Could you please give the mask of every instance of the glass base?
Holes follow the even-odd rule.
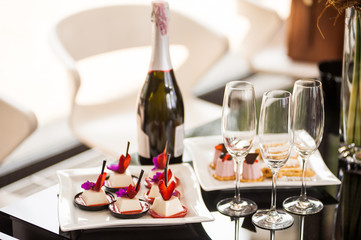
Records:
[[[306,200],[302,200],[301,201],[300,196],[294,196],[288,198],[284,200],[283,205],[284,209],[289,212],[292,213],[299,215],[308,215],[315,214],[319,212],[323,209],[323,206],[322,202],[316,199],[308,196]]]
[[[269,230],[280,230],[288,228],[292,226],[294,222],[294,221],[293,217],[289,214],[283,211],[277,210],[273,211],[267,210],[258,210],[252,217],[252,222],[258,227]]]
[[[222,200],[218,202],[217,206],[217,210],[221,213],[227,216],[234,217],[242,217],[253,214],[257,209],[257,204],[251,200],[242,198],[240,202],[237,203],[235,198],[228,198]]]

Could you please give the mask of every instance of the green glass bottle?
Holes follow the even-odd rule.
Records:
[[[184,132],[184,106],[181,92],[177,84],[170,58],[168,36],[168,27],[169,11],[168,2],[158,1],[152,3],[152,14],[153,30],[152,51],[151,60],[148,74],[139,96],[137,111],[138,135],[138,151],[139,159],[141,164],[149,165],[153,164],[152,159],[164,151],[168,152],[171,156],[170,163],[182,163]]]

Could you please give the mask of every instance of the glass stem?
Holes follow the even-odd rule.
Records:
[[[239,217],[235,218],[235,240],[239,240],[239,218],[237,218]]]
[[[275,170],[272,170],[272,190],[271,201],[271,205],[270,212],[273,213],[276,211],[276,183],[277,177],[279,170],[279,169]]]
[[[243,160],[244,159],[236,158],[236,179],[235,194],[234,198],[235,198],[237,203],[240,203],[241,202],[240,193],[240,174],[241,164]]]
[[[306,183],[305,179],[306,171],[307,157],[302,157],[302,181],[301,192],[300,197],[301,201],[305,201],[307,200],[306,189]]]

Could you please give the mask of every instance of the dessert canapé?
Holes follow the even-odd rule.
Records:
[[[173,192],[175,188],[175,184],[176,185],[174,181],[172,181],[166,186],[165,182],[162,178],[159,183],[159,187],[161,196],[155,198],[154,202],[150,209],[150,213],[153,217],[158,218],[168,218],[183,217],[185,216],[187,212],[187,208],[183,206],[182,205],[178,197],[173,196]]]
[[[152,185],[155,181],[158,182],[162,174],[164,179],[164,169],[166,168],[168,156],[170,155],[166,152],[166,148],[162,153],[155,157],[153,159],[154,168],[148,173],[148,177],[145,179],[145,183],[146,187],[151,188]],[[173,180],[176,184],[177,185],[179,180],[173,175],[171,173],[169,179],[169,182]],[[171,169],[167,170],[170,171],[170,170]]]
[[[222,153],[226,153],[227,151],[224,145],[225,144],[219,144],[215,146],[215,149],[213,161],[210,163],[210,167],[213,169],[217,168],[216,167],[217,161],[220,157]]]
[[[135,198],[135,197],[139,191],[140,187],[141,178],[142,178],[144,171],[142,170],[136,186],[135,188],[130,184],[126,189],[120,188],[116,193],[117,197],[116,205],[120,214],[130,214],[141,213],[143,210],[142,204],[140,203],[139,199]]]
[[[302,177],[302,170],[299,159],[298,158],[299,155],[293,148],[290,155],[285,165],[280,170],[278,174],[278,178],[285,177]],[[272,177],[272,173],[269,167],[265,165],[265,167],[261,169],[264,177],[270,178]],[[305,171],[305,176],[308,177],[312,177],[316,174],[315,173],[311,168],[306,168]]]
[[[109,203],[109,202],[105,193],[102,187],[104,183],[106,176],[106,172],[104,172],[105,162],[104,160],[102,171],[100,175],[99,175],[96,183],[88,181],[82,184],[81,186],[84,190],[80,197],[84,202],[86,206],[96,206],[105,205]]]
[[[130,155],[128,153],[129,145],[129,141],[128,144],[127,151],[125,156],[123,155],[120,156],[118,164],[115,164],[108,166],[108,169],[112,171],[109,178],[106,182],[106,186],[112,188],[124,188],[130,185],[134,185],[133,179],[128,169],[127,169],[130,163],[131,159]]]
[[[258,153],[248,153],[243,164],[243,168],[241,181],[244,182],[250,182],[263,181],[264,179],[261,169],[259,161],[257,159]]]
[[[231,155],[227,153],[223,153],[218,159],[217,162],[215,172],[213,175],[214,178],[218,180],[224,181],[229,180],[234,180],[235,178],[234,166],[234,162],[232,159]]]
[[[150,189],[144,194],[145,200],[150,203],[153,203],[154,199],[157,197],[161,196],[158,184],[159,184],[160,179],[161,180],[165,181],[165,175],[163,171],[163,173],[157,172],[159,173],[155,174],[151,180],[152,184]],[[169,184],[171,181],[175,181],[175,177],[173,175],[171,170],[169,168],[168,171],[168,175],[170,179],[168,182]],[[174,190],[173,195],[173,196],[180,197],[180,193],[178,190]]]

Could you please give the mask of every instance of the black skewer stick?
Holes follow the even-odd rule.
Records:
[[[143,177],[144,171],[142,168],[137,182],[135,190],[138,191],[142,177]]]
[[[128,140],[127,144],[127,148],[125,157],[127,157],[129,149],[130,143]]]
[[[164,174],[165,182],[165,186],[168,187],[168,167],[171,155],[172,154],[168,154],[167,157],[166,165],[165,167]]]
[[[101,169],[101,174],[103,174],[105,168],[106,162],[106,160],[103,160],[102,171]]]

